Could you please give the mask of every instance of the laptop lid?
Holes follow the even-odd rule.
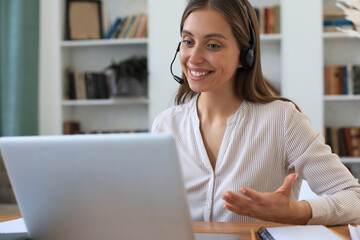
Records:
[[[37,240],[76,239],[163,239],[184,240],[193,239],[192,227],[185,194],[175,143],[171,136],[163,134],[116,134],[112,135],[33,136],[29,137],[0,137],[0,147],[12,186],[21,212],[31,237]]]

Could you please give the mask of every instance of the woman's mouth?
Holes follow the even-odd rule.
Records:
[[[195,80],[200,80],[204,78],[211,73],[213,72],[211,71],[205,71],[193,70],[189,69],[190,77]]]

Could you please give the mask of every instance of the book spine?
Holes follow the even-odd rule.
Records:
[[[71,100],[75,100],[76,98],[75,80],[75,73],[73,72],[69,72],[68,76],[69,88],[69,99]]]

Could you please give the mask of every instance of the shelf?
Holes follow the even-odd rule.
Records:
[[[81,100],[63,100],[62,103],[63,106],[91,106],[112,105],[145,105],[149,103],[148,99],[144,97],[121,97],[123,98],[105,99],[101,99]]]
[[[280,41],[282,37],[282,35],[280,34],[261,34],[260,36],[260,40],[263,41]]]
[[[360,157],[340,157],[342,163],[347,164],[356,163],[360,163]]]
[[[360,95],[328,95],[324,96],[324,101],[351,101],[358,100],[356,101],[360,100]]]
[[[355,36],[348,33],[340,32],[325,32],[323,33],[323,37],[325,40],[338,39],[354,39],[355,37]]]
[[[149,39],[145,38],[131,38],[129,39],[108,39],[88,40],[74,40],[62,41],[60,44],[61,47],[80,47],[85,46],[83,47],[94,46],[104,46],[125,45],[130,45],[147,44]]]

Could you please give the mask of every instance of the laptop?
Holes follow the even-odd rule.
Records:
[[[0,148],[9,177],[23,218],[30,237],[36,240],[91,239],[120,239],[133,240],[137,239],[176,240],[193,240],[195,236],[193,232],[175,142],[171,136],[166,134],[150,134],[143,133],[139,134],[68,135],[54,136],[0,137]],[[214,235],[206,234],[197,234],[196,239],[214,239]],[[228,235],[225,239],[237,239],[237,237]]]

